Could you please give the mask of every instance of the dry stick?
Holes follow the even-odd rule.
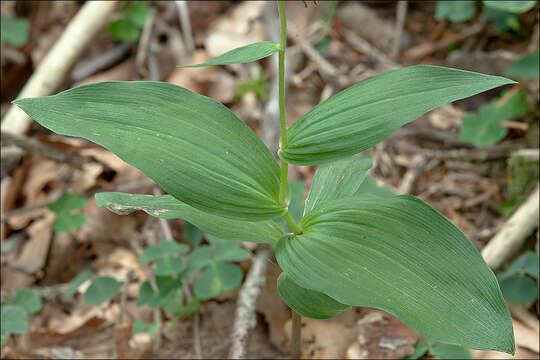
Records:
[[[408,2],[405,0],[400,0],[397,4],[397,11],[395,27],[395,31],[396,31],[394,40],[392,46],[391,52],[391,56],[394,60],[398,57],[400,49],[404,25],[407,12]]]
[[[75,68],[71,72],[71,79],[76,83],[81,81],[101,71],[109,68],[117,64],[124,59],[125,59],[133,46],[131,43],[122,43],[113,48],[95,57],[79,62]]]
[[[413,156],[411,162],[411,166],[405,174],[401,183],[398,189],[398,194],[409,194],[412,189],[414,184],[422,172],[422,168],[423,168],[427,161],[426,157],[422,154],[417,154]]]
[[[356,49],[376,59],[382,66],[386,70],[390,70],[394,69],[402,67],[394,61],[389,57],[378,49],[372,45],[366,40],[362,38],[353,32],[348,30],[344,30],[343,34],[346,40]]]
[[[94,37],[108,22],[108,16],[116,5],[117,1],[88,1],[71,21],[58,41],[42,61],[17,98],[25,98],[49,95],[59,87],[65,76],[78,57]],[[24,134],[30,127],[31,119],[26,113],[16,106],[11,106],[1,125],[1,131],[17,134]]]
[[[188,56],[192,55],[195,49],[194,41],[192,33],[192,29],[189,14],[188,8],[187,1],[176,1],[176,3],[178,10],[183,36],[184,34],[184,41],[186,48],[188,52]]]
[[[148,56],[148,53],[150,49],[150,42],[152,35],[156,11],[153,7],[150,7],[148,13],[143,29],[137,49],[135,60],[135,64],[138,74],[141,74],[141,70],[144,69],[144,64]]]
[[[232,343],[228,358],[241,359],[246,357],[249,338],[249,331],[256,327],[256,305],[260,294],[266,282],[266,278],[267,268],[272,252],[271,248],[265,246],[259,248],[248,273],[245,281],[238,295],[235,317],[231,334]]]
[[[494,270],[500,268],[504,262],[513,256],[520,248],[528,237],[538,225],[539,221],[539,186],[537,185],[535,189],[524,204],[522,204],[490,242],[486,245],[482,251],[482,255],[487,264]]]

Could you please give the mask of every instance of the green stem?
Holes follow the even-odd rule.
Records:
[[[290,213],[287,212],[284,216],[284,218],[293,231],[295,235],[299,235],[303,233],[303,229],[299,226],[291,216]]]
[[[285,73],[284,69],[285,65],[285,54],[287,30],[286,25],[286,15],[284,3],[282,0],[278,0],[278,5],[280,21],[280,39],[279,62],[279,108],[281,132],[281,140],[280,147],[284,148],[288,145],[285,109]],[[282,159],[281,162],[281,183],[279,197],[279,201],[285,208],[287,205],[285,202],[287,192],[288,170],[288,163]]]
[[[300,359],[301,353],[301,316],[293,310],[291,308],[292,316],[292,331],[291,348],[291,352],[292,358],[296,359]]]

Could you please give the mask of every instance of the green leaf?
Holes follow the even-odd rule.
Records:
[[[350,306],[340,303],[326,295],[320,292],[304,288],[298,285],[289,277],[284,272],[280,274],[277,284],[280,295],[287,305],[302,316],[317,319],[325,319],[334,317],[350,308]]]
[[[519,17],[515,13],[503,11],[494,8],[486,7],[483,13],[484,18],[488,21],[494,26],[496,30],[501,31],[513,30],[517,32],[520,28]]]
[[[531,79],[539,77],[539,71],[540,61],[539,50],[537,49],[530,54],[512,62],[506,75],[507,76],[513,78]]]
[[[154,291],[149,281],[146,281],[141,284],[141,286],[139,290],[139,295],[137,299],[136,306],[141,306],[150,302],[150,301],[154,296]]]
[[[174,291],[164,304],[163,306],[163,310],[167,313],[171,314],[175,314],[180,310],[183,305],[183,292],[182,288],[179,288]]]
[[[414,351],[412,355],[406,356],[402,359],[417,359],[419,358],[426,353],[427,349],[426,345],[423,343],[419,341],[415,343],[414,347]]]
[[[83,270],[85,271],[80,272],[77,276],[70,281],[69,284],[68,288],[64,294],[64,298],[66,299],[70,298],[76,293],[78,289],[81,285],[92,277],[92,273],[87,270]]]
[[[453,22],[462,22],[467,21],[473,18],[475,14],[476,10],[474,1],[438,1],[436,6],[435,19],[440,20],[446,18]]]
[[[87,197],[68,193],[64,193],[66,194],[61,195],[57,200],[48,204],[47,207],[58,215],[61,214],[66,214],[73,210],[79,209],[83,207],[87,201]]]
[[[383,197],[391,197],[396,195],[393,190],[385,186],[379,186],[374,178],[368,175],[362,183],[358,189],[355,195],[368,194]]]
[[[145,248],[144,249],[140,257],[139,262],[141,264],[146,264],[161,258],[164,256],[163,249],[160,247],[156,245],[152,245]]]
[[[159,322],[146,323],[145,321],[139,320],[135,320],[133,324],[133,334],[137,334],[145,332],[152,334],[156,332],[157,330],[161,325]]]
[[[519,257],[502,273],[497,276],[501,280],[524,271],[528,273],[531,276],[537,279],[539,278],[539,258],[532,250],[528,250]]]
[[[209,264],[212,258],[212,253],[210,247],[206,245],[203,245],[193,250],[188,256],[187,266],[182,275],[183,278],[191,274]]]
[[[526,112],[528,104],[523,91],[520,90],[503,104],[502,106],[498,105],[502,97],[504,97],[507,91],[502,92],[501,98],[495,99],[491,103],[481,106],[477,113],[468,113],[462,120],[462,125],[459,136],[460,141],[470,142],[479,147],[489,146],[495,144],[506,136],[508,130],[500,123],[511,118],[518,118]]]
[[[195,65],[189,65],[177,66],[180,67],[201,67],[218,65],[235,64],[245,63],[255,61],[269,56],[279,51],[279,44],[271,41],[262,41],[234,49],[204,63]]]
[[[401,126],[416,119],[428,111],[440,106],[514,81],[500,77],[443,67],[419,65],[394,70],[372,77],[334,95],[298,119],[288,130],[288,144],[279,150],[280,158],[297,165],[310,165],[334,161],[363,151],[380,142]]]
[[[536,4],[537,0],[529,1],[524,0],[516,1],[490,1],[484,0],[483,2],[485,6],[496,9],[516,13],[522,13],[527,11],[533,8]]]
[[[178,279],[176,279],[171,276],[163,276],[155,275],[158,291],[153,297],[145,303],[151,308],[156,308],[165,304],[173,294],[174,291],[182,287],[182,282]]]
[[[272,220],[251,222],[230,219],[206,213],[183,203],[169,195],[156,196],[146,195],[136,195],[121,193],[110,192],[108,193],[96,193],[95,198],[98,206],[105,206],[110,210],[118,214],[128,214],[134,211],[141,210],[155,217],[170,219],[182,218],[195,225],[206,233],[223,239],[254,242],[265,242],[275,245],[284,232]]]
[[[241,247],[239,243],[235,241],[225,240],[221,239],[211,236],[207,235],[207,240],[214,246],[213,257],[214,261],[221,262],[225,262],[229,261],[232,262],[241,261],[247,259],[251,256],[251,252]]]
[[[107,148],[128,163],[138,168],[154,180],[164,190],[179,200],[202,211],[238,220],[257,221],[279,217],[287,211],[278,204],[280,169],[272,154],[260,139],[239,119],[228,108],[214,100],[194,93],[178,86],[162,82],[134,81],[130,82],[106,82],[80,86],[52,96],[16,100],[15,103],[42,125],[59,134],[85,138]]]
[[[365,195],[357,198],[336,200],[318,205],[299,222],[305,233],[295,236],[291,235],[281,239],[276,248],[276,257],[281,268],[300,286],[321,292],[344,304],[377,308],[393,314],[415,330],[429,343],[439,341],[479,349],[489,349],[514,353],[514,341],[511,319],[495,277],[476,249],[460,230],[424,202],[411,196],[398,196],[386,198]]]
[[[2,334],[8,332],[18,334],[23,334],[28,333],[29,327],[27,319],[27,315],[25,311],[22,307],[15,305],[2,305],[0,309],[0,330]]]
[[[538,291],[536,283],[525,275],[518,274],[505,278],[500,281],[500,287],[504,297],[509,301],[519,304],[529,304],[536,301],[538,295],[537,293]]]
[[[189,246],[173,241],[167,240],[163,240],[165,241],[161,241],[159,245],[163,250],[166,254],[173,255],[187,253],[185,252],[189,251]]]
[[[42,304],[41,299],[37,296],[35,292],[28,288],[23,288],[17,292],[13,300],[12,305],[17,305],[24,309],[27,314],[31,314],[37,312],[42,309]]]
[[[224,291],[232,289],[240,285],[243,277],[241,269],[237,265],[225,263],[214,263],[209,266],[199,277],[195,283],[194,288],[194,292],[197,297],[203,300],[207,300],[215,296]]]
[[[132,24],[140,29],[144,27],[146,20],[148,12],[148,6],[143,2],[134,2],[131,6],[128,12],[126,19]]]
[[[184,261],[180,258],[166,257],[156,262],[154,269],[154,272],[156,275],[163,276],[171,275],[181,273],[185,266]]]
[[[349,198],[353,196],[357,193],[367,174],[367,170],[372,167],[372,158],[355,156],[348,159],[345,159],[317,169],[306,202],[306,206],[304,213],[308,212],[318,204],[326,202],[331,200],[343,198]]]
[[[84,294],[84,298],[87,304],[92,305],[98,305],[102,303],[106,300],[114,298],[118,293],[120,289],[120,283],[116,279],[106,276],[101,277],[97,277],[93,280],[91,284]]]
[[[430,350],[430,354],[436,356],[440,359],[472,359],[470,352],[466,349],[462,347],[454,345],[438,344],[433,346]]]
[[[128,42],[135,42],[139,39],[140,33],[140,29],[135,25],[126,19],[119,19],[109,24],[107,30],[111,37],[118,40]]]
[[[0,333],[0,347],[4,346],[8,339],[8,336],[6,332],[2,330]]]
[[[200,301],[197,297],[193,297],[193,299],[180,309],[177,313],[177,315],[181,316],[188,315],[195,313],[198,309]]]
[[[29,22],[25,19],[14,19],[8,16],[2,16],[0,20],[1,28],[0,35],[1,33],[1,39],[2,45],[6,41],[11,45],[16,47],[20,47],[26,45],[28,39],[30,28]]]
[[[185,221],[183,225],[183,233],[186,240],[191,244],[196,247],[197,246],[201,243],[202,239],[202,231],[196,226],[187,221]]]
[[[85,224],[87,219],[84,214],[72,214],[74,215],[66,214],[61,214],[63,215],[58,215],[54,223],[53,228],[55,232],[69,232],[77,230],[81,228]]]

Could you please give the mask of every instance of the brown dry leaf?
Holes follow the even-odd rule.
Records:
[[[28,273],[35,273],[41,270],[44,266],[46,262],[52,237],[52,227],[55,217],[52,212],[48,212],[45,217],[33,223],[27,230],[29,238],[22,246],[21,253],[12,263],[16,267],[23,270]]]
[[[251,1],[253,2],[243,2],[237,5],[230,11],[223,16],[209,29],[205,44],[206,51],[210,57],[215,57],[233,49],[253,43],[265,40],[264,31],[264,26],[259,19],[264,7],[267,3]]]
[[[227,104],[231,102],[234,99],[236,83],[235,78],[226,71],[217,68],[217,76],[209,88],[207,94],[207,96],[211,97],[219,102]]]
[[[70,265],[72,265],[73,258],[76,252],[77,246],[74,236],[69,233],[55,233],[52,241],[46,275],[44,279],[44,283],[49,284],[66,282],[72,280],[65,275],[70,276],[66,272]]]
[[[314,359],[329,358],[333,359],[344,358],[348,347],[357,335],[357,329],[354,323],[354,319],[351,323],[350,319],[354,317],[354,310],[350,310],[336,318],[324,320],[319,320],[307,318],[302,318],[302,358]],[[285,331],[289,339],[291,335],[291,319],[285,325]]]
[[[86,304],[82,298],[80,298],[71,314],[62,316],[51,317],[46,325],[47,331],[62,334],[69,334],[77,330],[82,327],[94,318],[113,323],[117,321],[120,310],[119,305],[115,303],[111,305],[110,301],[106,301],[98,306],[91,306]]]
[[[513,356],[509,354],[496,351],[476,350],[470,350],[473,359],[538,359],[538,353],[536,353],[518,346],[516,349],[515,355]]]
[[[347,359],[402,358],[414,352],[414,344],[418,341],[419,337],[415,331],[411,329],[398,319],[382,311],[369,309],[367,314],[358,321],[358,334],[356,340],[351,344],[347,350]]]
[[[513,319],[514,333],[516,345],[539,353],[540,351],[539,339],[539,335],[538,331],[536,331],[527,327],[517,320]]]
[[[81,194],[85,192],[91,188],[96,185],[98,176],[103,172],[103,165],[99,163],[86,163],[82,165],[82,171],[76,171],[75,176],[71,184],[70,188],[71,192],[77,194]]]
[[[291,314],[288,307],[281,298],[277,289],[277,279],[281,271],[278,265],[274,262],[268,265],[266,284],[262,291],[257,304],[257,311],[263,314],[268,325],[269,329],[271,343],[283,352],[288,352],[288,338],[285,332],[285,324],[290,318]]]
[[[83,156],[89,156],[93,157],[102,163],[108,166],[117,173],[113,182],[115,184],[123,184],[147,178],[145,174],[136,168],[126,163],[113,153],[103,148],[90,148],[86,149],[81,149],[80,154]]]
[[[213,82],[218,78],[217,73],[217,69],[214,67],[203,67],[199,68],[176,68],[172,73],[167,80],[167,82],[180,86],[199,94],[204,94],[206,90],[206,86],[211,82]],[[190,65],[202,63],[208,61],[210,58],[205,50],[196,50],[191,58],[185,65]]]
[[[117,65],[109,70],[98,73],[79,82],[72,85],[72,87],[106,81],[126,81],[132,79],[132,71],[134,64],[134,58],[130,56],[130,58]]]
[[[11,292],[18,290],[22,288],[31,286],[34,282],[34,277],[22,271],[8,265],[2,265],[2,271],[0,272],[1,278],[2,291]]]

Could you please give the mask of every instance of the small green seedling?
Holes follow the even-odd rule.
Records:
[[[218,245],[212,238],[266,243],[274,249],[276,258],[286,278],[278,283],[282,297],[293,310],[293,334],[298,334],[299,315],[320,318],[333,317],[351,306],[363,306],[381,309],[395,315],[419,333],[430,346],[440,342],[469,348],[497,350],[513,354],[515,349],[511,317],[495,276],[474,246],[458,228],[423,201],[412,196],[394,195],[376,185],[365,176],[370,161],[355,155],[379,143],[399,128],[436,107],[514,82],[506,78],[435,66],[410,66],[377,75],[339,92],[313,108],[287,128],[285,114],[285,84],[286,18],[284,1],[278,2],[281,31],[280,44],[264,41],[233,50],[199,66],[220,65],[254,61],[278,53],[279,104],[281,135],[278,163],[270,150],[231,110],[216,101],[172,84],[146,81],[108,82],[80,86],[52,96],[15,100],[15,104],[44,126],[62,135],[84,137],[105,147],[152,178],[168,195],[155,196],[100,192],[95,196],[97,204],[119,214],[142,210],[153,216],[166,219],[183,219],[204,231],[215,250]],[[205,286],[194,286],[197,296],[207,297],[233,285],[224,277],[236,272],[227,264],[241,252],[237,248],[226,257],[208,257],[209,249],[190,259],[199,269],[208,266],[199,277]],[[288,180],[289,164],[305,166],[327,164],[317,170],[299,223],[291,215],[291,187]],[[157,291],[148,286],[141,290],[142,303],[163,300],[182,286],[178,275],[156,276]],[[281,226],[280,218],[285,219],[290,231]]]
[[[506,271],[498,275],[498,278],[503,295],[507,300],[514,303],[527,305],[533,303],[538,298],[538,290],[536,282],[531,279],[532,278],[538,280],[539,276],[539,258],[533,251],[526,251],[510,265]]]
[[[135,335],[141,333],[146,333],[153,334],[158,330],[161,325],[159,322],[146,323],[146,322],[140,320],[136,320],[133,324],[133,334]]]
[[[28,315],[40,311],[42,307],[41,299],[31,289],[23,288],[14,295],[7,298],[4,304],[0,308],[0,346],[4,346],[10,333],[17,334],[24,334],[29,332],[29,326],[27,318]]]
[[[88,305],[99,305],[105,301],[114,298],[118,293],[122,284],[112,277],[106,276],[95,277],[90,271],[86,270],[77,275],[75,278],[70,281],[69,286],[63,296],[67,299],[72,297],[78,290],[82,284],[90,280],[91,280],[90,286],[85,290],[83,297],[85,301]]]
[[[122,16],[120,19],[112,22],[108,25],[108,33],[115,39],[127,42],[135,42],[139,39],[141,31],[145,24],[148,13],[148,6],[143,2],[134,2],[126,5],[120,9]]]
[[[258,66],[251,69],[253,69],[250,79],[244,80],[239,80],[235,87],[235,91],[234,100],[237,101],[243,98],[247,93],[252,92],[256,95],[259,100],[264,101],[268,97],[267,80],[267,76],[265,72]]]
[[[17,19],[12,18],[9,16],[2,16],[0,20],[1,29],[0,34],[0,47],[3,47],[5,42],[15,47],[21,47],[27,44],[29,34],[30,26],[29,22],[25,19],[21,18]]]
[[[74,211],[82,208],[85,204],[87,200],[86,197],[67,193],[65,193],[55,201],[47,205],[48,208],[55,213],[56,217],[53,227],[56,232],[69,232],[77,230],[86,223],[86,217],[84,214],[74,213]]]

